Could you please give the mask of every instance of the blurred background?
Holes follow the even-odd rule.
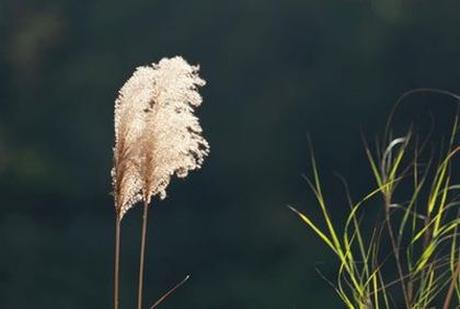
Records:
[[[212,151],[202,170],[193,173],[185,180],[173,180],[167,200],[154,202],[150,215],[146,273],[145,304],[150,304],[189,273],[192,278],[160,308],[294,308],[342,308],[332,288],[319,276],[317,269],[334,281],[337,264],[328,249],[286,208],[287,204],[313,215],[317,208],[302,175],[310,173],[307,135],[311,135],[333,215],[339,220],[347,209],[342,187],[333,172],[338,172],[346,178],[355,199],[374,186],[363,149],[362,136],[371,141],[381,134],[389,112],[400,94],[417,87],[434,87],[460,92],[459,1],[399,0],[310,1],[292,0],[176,1],[54,0],[0,0],[0,308],[111,308],[112,286],[114,212],[110,176],[113,140],[113,106],[118,90],[138,65],[146,65],[167,56],[182,55],[191,63],[201,65],[201,74],[209,83],[202,90],[204,103],[198,112]],[[141,207],[135,208],[123,220],[121,309],[135,307]],[[429,111],[442,124],[452,115],[452,99],[432,94],[421,94],[408,98],[395,126],[404,126],[412,116]]]

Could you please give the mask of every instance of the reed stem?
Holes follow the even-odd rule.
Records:
[[[457,260],[457,265],[455,270],[452,276],[452,280],[450,285],[444,302],[443,309],[449,309],[453,294],[459,279],[458,279],[460,275],[460,257],[458,261]]]
[[[146,245],[146,234],[147,230],[148,214],[148,210],[149,206],[148,202],[144,201],[143,222],[142,226],[141,243],[140,253],[139,270],[138,296],[138,309],[142,309],[143,288],[144,270],[145,249]]]
[[[402,289],[405,305],[407,309],[411,308],[409,296],[405,282],[405,276],[403,271],[402,266],[399,250],[400,250],[399,245],[394,234],[391,222],[391,218],[390,211],[391,201],[389,195],[384,195],[385,211],[385,216],[387,227],[394,256],[399,276],[400,282]]]
[[[119,307],[119,271],[120,249],[120,236],[121,218],[120,220],[118,213],[116,217],[115,230],[115,248],[114,275],[114,282],[113,303],[114,309],[118,309]]]

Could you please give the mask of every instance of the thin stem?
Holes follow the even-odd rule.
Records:
[[[144,270],[144,264],[146,241],[146,236],[148,217],[148,210],[149,206],[148,202],[144,201],[143,222],[142,226],[141,243],[140,254],[139,269],[139,273],[138,294],[138,309],[142,309],[143,288]]]
[[[406,308],[410,308],[410,301],[408,292],[406,288],[402,266],[400,257],[399,252],[399,247],[394,234],[391,223],[390,208],[391,203],[389,195],[386,194],[384,197],[385,207],[385,217],[390,238],[390,240],[398,272],[402,289],[405,305],[406,303]]]
[[[160,305],[161,303],[173,293],[185,283],[187,282],[190,277],[190,275],[187,275],[182,281],[177,284],[171,289],[167,292],[150,307],[150,309],[153,309]]]
[[[115,232],[115,251],[114,256],[115,254],[114,271],[114,282],[113,303],[114,309],[118,309],[119,307],[119,272],[120,250],[120,236],[121,218],[120,220],[118,213],[116,217]]]
[[[452,280],[448,290],[447,294],[443,307],[443,309],[449,309],[450,307],[451,300],[455,289],[458,282],[458,278],[460,275],[460,259],[459,257],[456,268],[452,276]]]

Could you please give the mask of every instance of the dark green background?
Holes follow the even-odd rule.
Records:
[[[193,278],[164,304],[164,308],[234,309],[257,308],[341,308],[335,293],[314,269],[318,268],[334,279],[335,261],[323,244],[285,206],[289,204],[313,214],[315,205],[301,175],[309,171],[306,134],[311,134],[328,190],[334,216],[340,217],[346,209],[340,184],[332,174],[337,170],[348,179],[355,198],[373,186],[362,146],[361,134],[371,140],[381,131],[390,109],[400,94],[415,87],[436,87],[460,92],[460,1],[399,0],[314,0],[154,1],[142,0],[44,1],[0,0],[0,308],[111,308],[114,216],[110,177],[113,136],[113,103],[118,90],[136,66],[149,64],[163,57],[178,55],[201,65],[201,75],[209,82],[202,92],[205,102],[198,112],[212,151],[203,168],[183,181],[174,180],[168,190],[169,198],[161,203],[154,201],[149,229],[145,298],[148,305],[188,273]],[[141,212],[139,207],[129,212],[123,223],[122,288],[121,308],[134,308]],[[404,117],[424,112],[427,105],[441,120],[452,111],[441,108],[449,99],[433,95],[420,95],[410,99]]]

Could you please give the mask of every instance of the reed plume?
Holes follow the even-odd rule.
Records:
[[[209,153],[209,145],[202,135],[202,129],[194,111],[202,102],[202,98],[196,89],[205,85],[205,81],[198,76],[199,67],[190,65],[181,57],[163,58],[158,64],[139,67],[121,89],[115,103],[115,131],[114,166],[112,170],[112,177],[115,205],[116,219],[114,309],[118,309],[118,300],[120,224],[124,215],[138,202],[144,201],[144,208],[141,246],[138,299],[138,308],[142,307],[142,292],[148,205],[156,194],[161,199],[166,198],[166,190],[173,175],[182,178],[187,176],[189,171],[200,168],[204,159]]]

